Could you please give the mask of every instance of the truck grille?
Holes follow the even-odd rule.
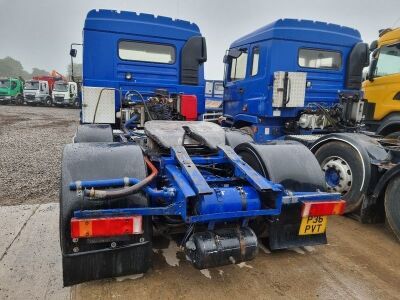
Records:
[[[25,98],[29,100],[34,100],[35,98],[35,96],[33,95],[26,95]]]
[[[54,97],[55,102],[63,102],[64,100],[64,98],[62,97]]]

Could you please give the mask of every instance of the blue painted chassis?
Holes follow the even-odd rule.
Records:
[[[283,186],[268,180],[257,173],[246,163],[228,146],[220,146],[217,154],[208,156],[189,156],[184,147],[172,147],[170,156],[163,156],[152,159],[159,167],[159,176],[168,178],[169,185],[160,190],[148,186],[143,190],[151,200],[151,207],[141,208],[127,208],[92,210],[78,210],[74,212],[74,218],[87,218],[137,215],[171,215],[180,216],[187,224],[237,220],[242,219],[245,223],[250,217],[263,216],[280,216],[282,204],[292,204],[304,201],[324,201],[339,200],[341,195],[316,192],[304,192],[290,193],[284,190]],[[198,200],[203,197],[215,193],[214,189],[210,187],[208,183],[213,184],[221,183],[228,184],[230,188],[234,189],[239,186],[251,188],[258,192],[259,200],[262,204],[260,192],[272,192],[274,200],[272,207],[253,210],[242,210],[192,215],[188,215],[188,200],[196,196]],[[70,183],[70,189],[74,190],[123,186],[140,182],[134,178],[118,178],[115,179],[75,181]],[[195,165],[224,164],[229,162],[234,168],[233,177],[217,177],[211,174],[201,173]],[[166,206],[157,206],[156,199],[164,199]],[[220,201],[233,201],[220,194]],[[238,181],[247,183],[238,185]]]

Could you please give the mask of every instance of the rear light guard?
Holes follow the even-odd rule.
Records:
[[[110,217],[84,218],[85,219],[77,218],[71,218],[71,239],[88,238],[101,238],[121,236],[134,235],[139,234],[143,234],[143,223],[142,216],[138,215],[140,216]]]
[[[347,203],[343,200],[336,200],[334,201],[302,201],[302,205],[301,216],[304,217],[329,216],[327,215],[341,215],[344,213],[345,207],[345,203]]]

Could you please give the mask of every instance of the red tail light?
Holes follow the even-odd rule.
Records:
[[[302,217],[315,216],[339,215],[341,215],[344,213],[345,205],[346,202],[343,200],[339,200],[337,201],[322,201],[318,202],[310,201],[305,201],[303,202],[302,211]]]
[[[83,219],[71,218],[71,237],[74,238],[107,237],[116,236],[138,234],[143,233],[142,224],[142,216],[132,216],[128,217],[119,217],[97,218]]]

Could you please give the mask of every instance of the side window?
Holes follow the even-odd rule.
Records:
[[[252,63],[251,76],[254,76],[258,74],[259,64],[259,47],[255,47],[253,48],[252,57]]]
[[[17,83],[14,81],[12,81],[11,84],[11,89],[13,89],[13,90],[17,87]]]
[[[242,53],[238,58],[232,59],[230,71],[230,81],[235,81],[244,79],[246,75],[247,63],[248,54],[244,52],[242,52]]]
[[[300,49],[298,56],[298,63],[300,67],[308,68],[321,69],[330,69],[337,70],[341,68],[342,60],[341,53],[337,51],[326,50],[312,49]]]

